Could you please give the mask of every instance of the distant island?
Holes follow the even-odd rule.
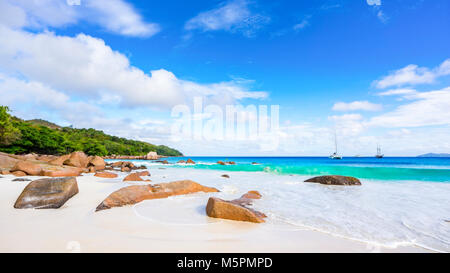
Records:
[[[141,141],[134,140],[108,135],[101,131],[93,129],[78,129],[70,127],[64,127],[41,119],[23,120],[9,114],[9,108],[5,106],[0,106],[0,152],[4,152],[12,154],[23,154],[32,153],[52,155],[61,155],[68,154],[75,151],[82,151],[89,155],[106,156],[116,155],[129,156],[141,156],[146,155],[151,151],[163,156],[182,156],[181,152],[175,149],[162,145],[156,145]]]
[[[428,153],[426,154],[425,154],[417,156],[418,157],[450,157],[450,154],[448,153]]]

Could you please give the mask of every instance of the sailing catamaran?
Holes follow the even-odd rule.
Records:
[[[378,158],[383,158],[384,156],[384,154],[381,154],[381,149],[379,145],[377,145],[377,153],[375,157]]]
[[[331,154],[329,158],[332,159],[342,159],[342,156],[338,155],[337,142],[337,136],[335,131],[335,151],[332,155]]]

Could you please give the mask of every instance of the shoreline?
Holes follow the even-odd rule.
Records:
[[[54,210],[20,209],[13,209],[14,201],[28,182],[11,182],[16,177],[8,175],[0,179],[0,197],[1,219],[0,252],[173,252],[434,252],[415,246],[399,246],[395,248],[382,247],[332,235],[320,231],[308,230],[292,226],[275,224],[271,222],[256,224],[210,218],[205,215],[204,206],[208,197],[216,194],[201,193],[156,200],[148,200],[134,205],[117,208],[95,213],[94,209],[109,193],[124,186],[144,183],[142,182],[121,182],[125,174],[119,173],[119,179],[106,179],[94,177],[91,173],[77,178],[80,192],[59,209]],[[169,168],[162,170],[155,168],[149,170],[152,175],[152,183],[156,183],[176,180],[183,173]],[[196,177],[185,177],[196,181],[201,180],[215,172],[199,171]],[[231,196],[242,193],[227,190],[226,184],[224,194]],[[29,228],[29,223],[33,224],[33,232]],[[42,177],[29,177],[33,179]]]

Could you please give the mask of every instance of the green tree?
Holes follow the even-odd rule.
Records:
[[[55,124],[42,120],[37,119],[28,121],[24,121],[18,118],[10,116],[8,107],[0,106],[0,151],[10,153],[21,153],[60,154],[66,154],[75,151],[84,151],[86,154],[103,156],[116,154],[117,155],[145,155],[150,151],[156,151],[159,155],[174,156],[182,155],[179,151],[162,145],[158,146],[145,142],[127,139],[108,135],[101,131],[93,129],[77,129],[70,127],[61,127]]]
[[[10,109],[6,106],[0,106],[0,145],[9,145],[15,141],[16,140],[20,138],[20,131],[12,125],[11,116],[9,115]]]

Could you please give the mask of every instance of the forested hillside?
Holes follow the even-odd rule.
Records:
[[[172,156],[176,156],[183,155],[178,151],[163,145],[155,145],[141,141],[131,140],[114,136],[108,135],[101,131],[93,129],[78,129],[67,127],[61,127],[55,124],[39,119],[35,120],[25,121],[10,115],[8,107],[4,106],[0,106],[0,151],[10,153],[20,154],[27,153],[52,154],[67,154],[74,151],[83,151],[89,155],[97,155],[101,156],[114,155],[145,155],[151,151],[156,151],[159,155]]]

